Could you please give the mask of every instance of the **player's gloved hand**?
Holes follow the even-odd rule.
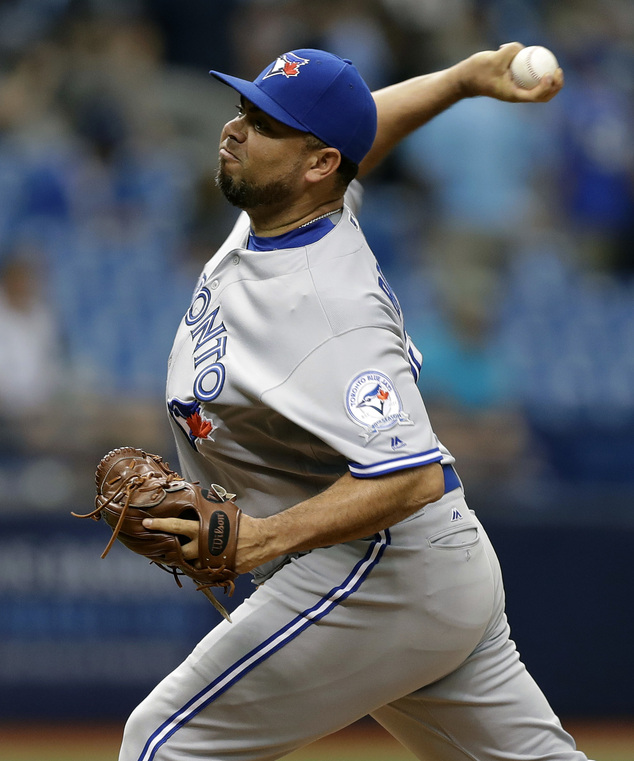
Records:
[[[538,85],[531,89],[525,89],[519,86],[513,81],[510,68],[512,60],[524,46],[519,41],[503,44],[497,51],[482,51],[474,54],[457,64],[454,69],[460,83],[464,96],[489,96],[500,100],[512,102],[548,102],[562,89],[564,82],[564,76],[561,68],[557,69],[553,75],[544,75]]]
[[[114,532],[101,557],[106,556],[117,539],[134,552],[148,558],[151,562],[172,573],[180,587],[180,576],[189,576],[226,618],[227,613],[209,590],[218,585],[232,595],[236,576],[235,559],[241,511],[232,500],[234,496],[216,484],[208,490],[186,481],[157,455],[148,454],[139,449],[125,447],[111,451],[99,463],[96,474],[97,493],[94,512],[75,517],[104,519]],[[173,530],[149,530],[144,524],[145,519],[167,519]]]

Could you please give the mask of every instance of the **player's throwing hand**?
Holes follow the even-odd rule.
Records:
[[[513,79],[511,72],[511,65],[514,58],[524,46],[517,42],[503,44],[497,51],[481,51],[458,63],[455,68],[459,74],[466,96],[487,96],[506,101],[531,103],[550,101],[564,86],[564,74],[560,67],[552,74],[544,74],[538,85],[531,89],[526,89],[518,85]]]

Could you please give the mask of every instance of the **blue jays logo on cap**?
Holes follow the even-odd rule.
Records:
[[[346,393],[346,410],[353,422],[362,427],[364,431],[361,435],[367,443],[382,431],[388,430],[398,425],[414,425],[409,415],[403,412],[401,400],[390,378],[383,373],[376,371],[366,371],[356,376],[349,384]]]
[[[300,57],[291,52],[278,57],[272,66],[269,72],[264,75],[263,79],[278,75],[282,75],[287,78],[296,77],[300,74],[300,67],[306,65],[310,60]]]
[[[211,434],[215,428],[213,422],[202,415],[200,403],[197,399],[189,402],[183,401],[177,398],[172,398],[168,403],[168,410],[171,417],[181,429],[187,438],[190,445],[195,449],[197,441],[203,439],[213,440]]]

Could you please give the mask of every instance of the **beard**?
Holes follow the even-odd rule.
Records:
[[[244,180],[236,181],[223,170],[221,165],[217,171],[215,183],[229,203],[243,210],[254,209],[258,207],[279,205],[288,201],[293,193],[290,183],[285,178],[258,185]]]

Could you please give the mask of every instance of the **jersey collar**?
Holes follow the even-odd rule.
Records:
[[[271,251],[281,249],[297,248],[315,243],[333,229],[335,225],[331,217],[317,220],[303,227],[300,227],[283,234],[277,236],[265,237],[256,236],[251,230],[247,242],[247,249],[255,251]]]

